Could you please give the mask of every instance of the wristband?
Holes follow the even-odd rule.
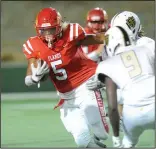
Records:
[[[89,58],[94,61],[98,61],[99,57],[99,56],[96,51],[94,51],[92,52],[87,55],[88,57]]]

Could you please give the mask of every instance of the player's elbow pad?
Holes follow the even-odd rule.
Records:
[[[36,84],[32,79],[32,76],[30,75],[28,76],[26,76],[25,79],[25,84],[26,86],[30,86]]]

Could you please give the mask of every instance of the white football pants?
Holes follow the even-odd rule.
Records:
[[[123,110],[123,127],[124,133],[125,135],[123,139],[123,143],[122,143],[124,148],[127,148],[134,147],[137,143],[141,134],[145,131],[143,130],[151,129],[155,129],[155,103],[140,107],[130,106],[124,105]]]
[[[104,107],[100,92],[99,90],[95,91],[92,91],[87,89],[85,84],[82,84],[75,92],[75,94],[72,99],[69,100],[65,100],[64,104],[61,106],[60,111],[61,116],[60,116],[63,123],[68,132],[70,132],[73,136],[76,143],[78,147],[88,147],[88,146],[91,142],[95,142],[93,140],[93,134],[97,136],[99,138],[105,141],[108,137],[108,125],[106,121],[106,114],[104,110]],[[93,145],[89,147],[99,147],[95,145]]]

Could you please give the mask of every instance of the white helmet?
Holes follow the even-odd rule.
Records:
[[[140,35],[140,33],[143,33],[141,29],[142,29],[140,22],[140,20],[138,16],[134,13],[129,11],[124,11],[122,12],[117,14],[112,18],[110,26],[112,27],[115,26],[119,26],[125,29],[128,34],[131,39],[132,37],[132,40],[136,41]]]
[[[118,26],[114,26],[114,27],[109,28],[107,32],[105,34],[105,49],[108,56],[109,57],[111,57],[121,53],[124,52],[125,48],[125,46],[127,46],[134,45],[134,44],[133,40],[130,39],[128,34],[122,27]]]

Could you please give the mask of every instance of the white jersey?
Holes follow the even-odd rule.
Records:
[[[136,42],[136,45],[140,46],[138,45],[142,46],[140,45],[146,45],[144,46],[148,45],[148,48],[154,49],[155,45],[155,41],[152,39],[148,37],[144,36],[139,38],[138,38]],[[102,60],[107,60],[105,59],[109,58],[109,55],[108,57],[107,52],[105,48],[103,48],[102,53]],[[151,46],[153,47],[150,47]]]
[[[140,38],[139,38],[136,43],[138,45],[144,45],[148,44],[150,47],[150,45],[153,46],[151,45],[156,46],[154,44],[150,44],[150,43],[154,43],[156,42],[152,39],[148,37],[144,36]]]
[[[97,68],[96,73],[103,73],[111,78],[118,86],[122,91],[122,97],[124,100],[124,104],[128,104],[133,105],[141,104],[141,102],[137,102],[137,101],[144,100],[144,98],[148,98],[152,97],[152,100],[142,102],[142,104],[147,104],[150,102],[154,102],[153,99],[155,95],[155,83],[154,64],[155,46],[155,42],[147,42],[147,44],[139,44],[134,46],[122,47],[127,49],[123,50],[127,52],[121,53],[121,54],[108,59],[100,63],[98,67]],[[136,101],[133,100],[135,99]]]

